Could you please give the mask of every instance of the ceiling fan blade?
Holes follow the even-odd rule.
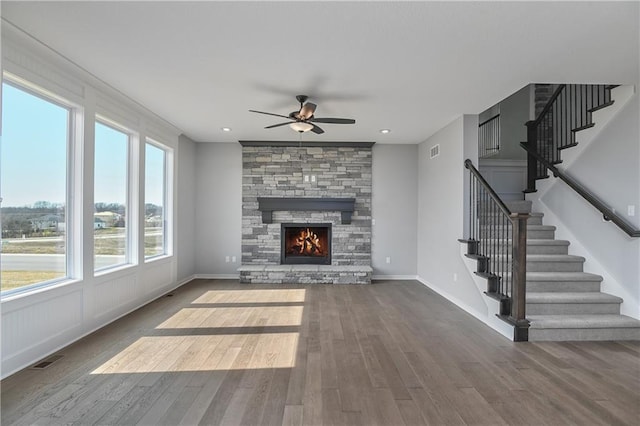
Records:
[[[311,131],[317,134],[323,134],[324,132],[324,130],[317,126],[311,123],[309,123],[313,125],[313,129],[312,127]]]
[[[312,117],[314,113],[317,106],[317,105],[310,102],[307,102],[307,103],[303,105],[299,113],[299,118],[306,120]]]
[[[281,123],[265,127],[265,129],[268,129],[282,126],[292,124],[289,122],[283,122],[285,123]]]
[[[355,120],[354,119],[332,118],[313,118],[309,120],[309,121],[321,123],[336,124],[355,124]]]
[[[249,112],[257,113],[262,114],[268,115],[285,118],[290,119],[291,119],[290,117],[278,114],[266,112],[254,110],[249,110]]]

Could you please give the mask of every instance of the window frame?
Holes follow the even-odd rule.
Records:
[[[81,253],[82,241],[82,234],[81,223],[75,219],[81,217],[82,197],[78,197],[75,193],[82,185],[81,158],[78,147],[83,139],[83,130],[84,108],[80,105],[54,93],[35,83],[3,70],[0,81],[0,85],[6,84],[27,94],[66,110],[67,114],[67,139],[65,149],[65,233],[64,237],[65,253],[65,271],[64,276],[27,285],[4,291],[0,288],[0,299],[5,300],[12,297],[26,295],[37,292],[43,289],[74,283],[82,280],[82,271],[81,260],[76,258],[76,253]]]
[[[138,198],[137,183],[137,171],[138,169],[136,152],[139,138],[136,132],[100,113],[95,114],[94,126],[100,124],[127,136],[126,179],[126,203],[125,214],[126,232],[125,257],[124,262],[99,268],[96,268],[95,260],[96,256],[95,251],[95,233],[93,240],[93,275],[96,277],[101,276],[133,266],[138,265],[138,260],[137,251],[139,246],[137,242],[138,237],[138,223],[137,219],[138,213],[137,203]],[[95,151],[96,139],[94,130],[94,136],[93,140],[94,146],[93,175],[93,205],[95,209],[95,176],[96,171],[95,162]]]
[[[158,260],[167,258],[173,256],[173,234],[174,230],[173,221],[173,199],[174,195],[173,172],[174,149],[168,145],[161,142],[151,137],[146,137],[144,147],[145,157],[142,165],[143,169],[142,171],[145,181],[144,183],[141,203],[143,211],[141,215],[142,225],[141,256],[146,264]],[[147,197],[146,196],[146,169],[147,165],[146,152],[146,148],[147,144],[163,151],[164,155],[163,168],[163,184],[164,188],[163,193],[163,253],[147,256],[144,251],[146,232],[145,214]]]

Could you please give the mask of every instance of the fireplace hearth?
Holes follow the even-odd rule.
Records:
[[[331,265],[331,235],[332,223],[281,223],[281,264],[310,264]]]

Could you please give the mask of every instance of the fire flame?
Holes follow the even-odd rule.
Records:
[[[292,248],[297,254],[304,255],[313,255],[317,256],[323,254],[323,249],[321,241],[318,235],[310,230],[308,227],[299,233],[295,238],[293,243]]]

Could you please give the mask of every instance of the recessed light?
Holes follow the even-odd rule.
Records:
[[[225,132],[231,132],[232,130],[231,128],[227,127],[222,127],[221,130]]]
[[[385,134],[387,134],[391,132],[391,130],[389,129],[382,129],[381,128],[380,133]]]

